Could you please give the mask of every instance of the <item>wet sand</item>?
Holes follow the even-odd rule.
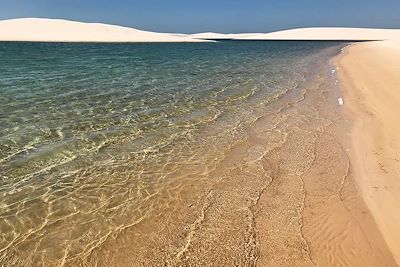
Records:
[[[349,154],[351,159],[351,165],[357,187],[373,216],[375,221],[394,257],[397,263],[400,264],[400,142],[398,136],[400,132],[399,116],[400,112],[400,43],[395,41],[385,41],[356,44],[346,49],[344,55],[338,59],[339,74],[344,86],[346,116],[354,125],[350,133],[351,141]]]

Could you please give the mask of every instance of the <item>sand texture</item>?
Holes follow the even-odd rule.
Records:
[[[345,103],[347,114],[354,124],[351,134],[352,145],[350,152],[352,166],[358,186],[363,197],[397,262],[400,264],[400,141],[398,137],[400,130],[400,43],[392,41],[363,43],[347,48],[344,55],[339,61],[340,75],[344,85]]]

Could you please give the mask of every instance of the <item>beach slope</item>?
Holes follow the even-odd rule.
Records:
[[[354,125],[351,132],[351,145],[349,153],[351,160],[351,170],[354,174],[357,185],[383,236],[396,261],[400,265],[400,141],[399,137],[400,127],[400,41],[384,41],[382,42],[371,42],[358,44],[348,47],[338,61],[339,75],[343,85],[345,100],[345,113]]]

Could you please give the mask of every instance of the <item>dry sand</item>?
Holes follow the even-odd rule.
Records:
[[[87,23],[55,19],[24,18],[22,19],[16,19],[0,21],[0,41],[33,41],[56,42],[204,42],[204,40],[194,39],[183,35],[179,35],[163,33],[148,32],[126,27],[97,23]]]
[[[345,49],[345,54],[338,59],[339,76],[343,84],[345,97],[344,101],[346,114],[353,124],[351,135],[351,144],[349,153],[351,161],[351,169],[354,174],[357,187],[373,216],[376,223],[382,234],[397,263],[400,264],[400,141],[399,137],[400,129],[400,41],[383,41],[381,42],[370,42],[353,45]]]

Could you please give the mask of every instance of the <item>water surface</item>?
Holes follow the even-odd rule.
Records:
[[[131,247],[138,262],[155,266],[162,262],[172,265],[181,263],[209,203],[226,203],[226,199],[240,197],[240,183],[232,186],[233,177],[244,177],[255,186],[249,194],[256,197],[265,182],[259,176],[268,170],[254,168],[249,176],[231,172],[236,168],[243,170],[264,156],[276,145],[283,144],[288,136],[287,127],[278,128],[288,122],[288,116],[281,109],[299,102],[304,98],[306,90],[318,86],[331,69],[320,68],[327,65],[329,58],[337,53],[342,45],[335,42],[227,42],[196,44],[72,44],[50,43],[0,43],[0,197],[0,263],[6,266],[76,265],[93,262],[90,257],[94,252],[99,258],[106,253],[101,248],[126,246],[129,241],[123,241],[123,245],[106,245],[125,236],[135,237],[142,241]],[[222,181],[227,194],[211,201],[215,186]],[[245,259],[257,258],[257,246],[242,255]],[[256,123],[262,124],[262,131],[252,135]],[[183,230],[172,235],[176,240],[168,240],[166,232]],[[230,211],[241,203],[223,206]],[[223,208],[213,212],[223,218]],[[315,110],[303,111],[312,117]],[[237,241],[249,238],[237,236]],[[214,238],[217,243],[224,239]]]

